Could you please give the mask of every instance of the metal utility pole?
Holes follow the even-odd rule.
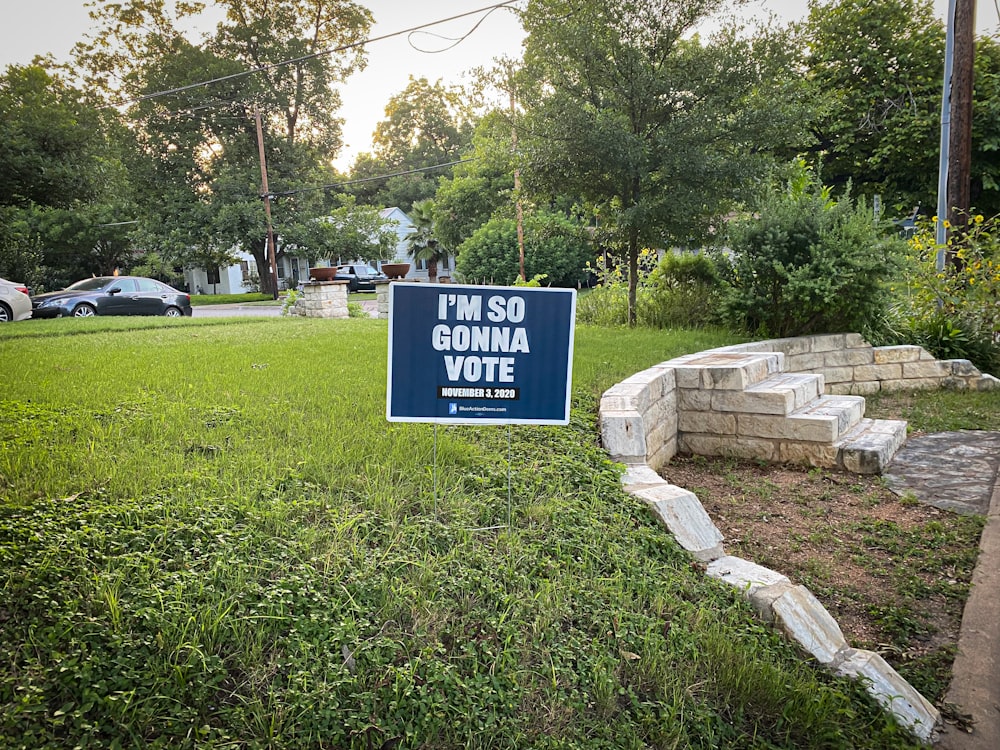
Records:
[[[278,300],[278,285],[274,236],[272,225],[270,196],[264,147],[261,115],[258,105],[254,104],[254,110],[262,183],[262,196],[265,211],[267,231],[267,250],[271,281],[273,299]]]
[[[956,0],[949,0],[948,11],[946,22],[946,38],[943,91],[942,97],[939,170],[937,201],[936,246],[938,246],[936,265],[938,271],[943,270],[945,265],[945,245],[947,238],[947,232],[944,224],[948,216],[948,191],[950,132],[951,100],[951,90],[953,74],[954,44],[954,21]]]

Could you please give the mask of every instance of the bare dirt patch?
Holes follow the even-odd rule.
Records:
[[[806,585],[837,619],[850,645],[877,651],[930,700],[941,700],[945,691],[976,556],[982,519],[955,515],[891,493],[879,477],[866,477],[815,469],[769,465],[752,462],[694,457],[674,459],[662,472],[669,482],[695,492],[724,537],[726,551],[783,573],[795,582]]]

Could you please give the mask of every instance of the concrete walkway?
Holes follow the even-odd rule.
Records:
[[[257,305],[234,303],[232,304],[206,305],[200,305],[193,308],[193,317],[277,317],[281,315],[281,305]],[[366,300],[359,303],[371,317],[377,317],[377,302],[373,300]]]
[[[980,551],[973,577],[971,591],[964,610],[951,684],[944,703],[950,704],[944,727],[934,745],[945,750],[998,750],[1000,746],[1000,432],[961,431],[910,437],[884,474],[891,489],[899,494],[909,492],[923,502],[960,513],[985,515],[988,519],[980,540]]]

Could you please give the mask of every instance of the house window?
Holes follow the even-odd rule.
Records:
[[[250,276],[250,267],[248,261],[240,261],[241,275],[242,279],[244,282],[248,280]]]
[[[214,285],[221,283],[220,274],[220,270],[218,266],[207,269],[207,283]]]

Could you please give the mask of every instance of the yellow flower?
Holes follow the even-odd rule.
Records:
[[[980,214],[976,214],[974,218],[974,222],[977,224],[981,224],[984,220],[984,216]]]
[[[946,229],[952,228],[951,227],[951,225],[949,221],[947,220],[946,219],[943,223],[943,227]]]

